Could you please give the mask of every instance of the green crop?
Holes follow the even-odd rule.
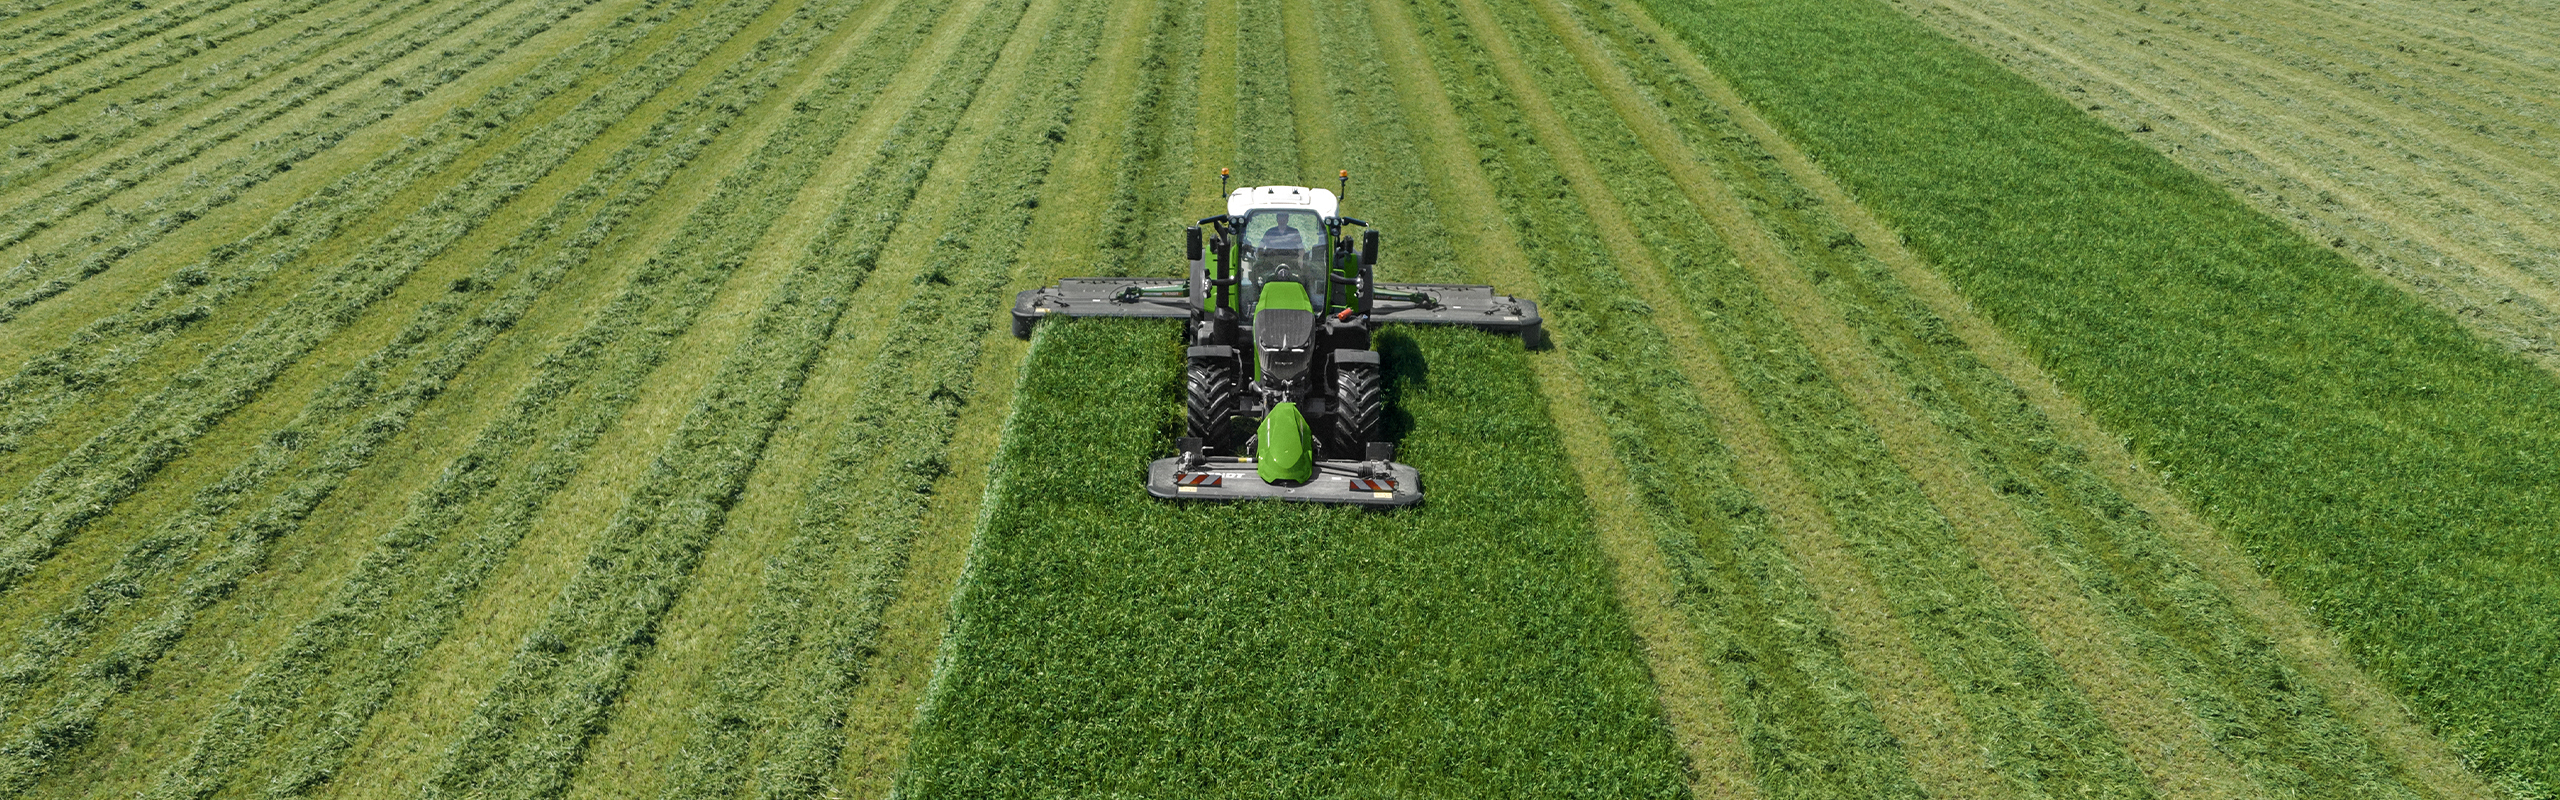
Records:
[[[396,285],[399,280],[484,221],[502,205],[679,72],[663,61],[658,68],[626,74],[621,86],[598,94],[439,193],[422,214],[411,217],[358,259],[337,266],[251,328],[41,474],[13,498],[0,549],[0,591],[24,577],[73,531],[131,492],[223,415],[249,401],[275,375]],[[137,308],[95,324],[82,337],[46,356],[7,383],[4,407],[15,416],[0,434],[0,451],[94,388],[99,375],[130,365],[146,351],[307,250],[320,236],[304,233],[299,242],[247,269],[213,278],[205,269],[184,270]],[[539,70],[484,100],[489,107],[457,109],[444,121],[442,135],[411,141],[432,156],[403,170],[412,180],[457,156],[471,141],[472,119],[512,120],[577,79],[569,70]],[[606,57],[640,38],[652,24],[632,18],[558,57],[561,61]],[[304,206],[343,222],[370,208],[361,202],[337,203],[326,193],[287,211],[269,231],[334,227],[296,214]],[[350,187],[348,193],[380,200],[404,182],[392,179],[379,186]]]
[[[400,75],[377,78],[376,85],[321,112],[327,126],[283,138],[294,146],[253,148],[264,152],[211,165],[193,165],[199,156],[262,126],[456,30],[504,4],[489,0],[485,5],[456,6],[401,38],[367,49],[361,56],[333,62],[298,84],[290,83],[133,152],[106,161],[1,215],[0,247],[17,245],[117,196],[141,181],[192,164],[191,178],[163,195],[136,199],[58,247],[24,256],[25,264],[0,277],[0,323],[101,273],[366,128],[390,117],[391,113],[497,59],[596,0],[547,0],[514,16],[468,52],[454,59],[417,65]],[[82,137],[101,147],[136,131],[128,126]],[[216,88],[204,85],[190,90],[200,94]]]
[[[1392,514],[1272,503],[1201,505],[1156,502],[1143,495],[1139,467],[1166,452],[1179,420],[1179,349],[1174,325],[1121,321],[1050,320],[1037,333],[957,607],[952,642],[918,733],[902,794],[916,797],[1077,794],[1309,796],[1343,794],[1680,797],[1684,785],[1631,640],[1618,618],[1578,489],[1541,415],[1515,412],[1539,407],[1517,340],[1458,330],[1385,335],[1397,407],[1410,416],[1407,458],[1431,480],[1425,505]]]
[[[2560,384],[2453,322],[2016,76],[1879,3],[1648,4],[1953,280],[2223,530],[2238,538],[2277,582],[2345,637],[2361,661],[2395,687],[2484,770],[2522,785],[2560,785],[2560,702],[2548,691],[2560,642],[2560,571],[2545,543],[2560,481]]]

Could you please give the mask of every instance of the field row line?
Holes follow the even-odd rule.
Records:
[[[2011,340],[1810,157],[1749,106],[1732,87],[1683,48],[1665,48],[1680,71],[1732,116],[1790,177],[1822,199],[1893,274],[1953,330],[1969,351],[2019,389],[2070,444],[2091,455],[2087,462],[2147,515],[2194,565],[2268,633],[2273,645],[2326,689],[2331,702],[2378,742],[2420,785],[2450,797],[2486,798],[2492,794],[2440,741],[2427,733],[2404,706],[2349,660],[2341,644],[2273,586],[2228,539],[2169,492],[2159,476],[2143,472],[2122,438],[2110,433],[2015,341]],[[1636,7],[1623,6],[1636,26],[1663,42],[1677,39]]]
[[[643,80],[673,78],[662,70],[627,75],[617,91],[595,94],[536,136],[528,137],[438,194],[425,210],[383,236],[379,245],[344,264],[159,392],[22,489],[11,505],[19,519],[9,543],[0,547],[0,591],[22,579],[72,532],[125,496],[226,413],[251,399],[274,375],[396,285],[418,266],[480,223],[533,180],[555,167],[597,130],[646,97]],[[126,366],[189,323],[211,315],[210,306],[237,295],[251,283],[306,252],[312,241],[412,181],[395,177],[371,185],[361,173],[339,182],[351,196],[324,195],[300,202],[269,227],[297,232],[296,244],[245,269],[215,276],[206,264],[183,272],[144,306],[195,300],[172,317],[103,320],[92,329],[131,335],[84,337],[72,354],[59,351],[26,370],[14,384],[67,369],[82,355],[94,366]],[[497,123],[522,117],[581,76],[566,70],[539,71],[447,117],[441,134],[411,140],[425,158],[396,174],[416,180],[456,158],[475,140],[465,134],[475,118]],[[10,398],[24,404],[12,434],[21,436],[82,393],[65,385],[60,391]],[[614,26],[563,58],[606,58],[640,38],[649,24]],[[326,207],[304,216],[293,213],[306,206]],[[399,163],[395,154],[376,163]]]
[[[2524,151],[2479,136],[2471,125],[2444,124],[2410,113],[2395,114],[2303,71],[2241,49],[2167,28],[2143,29],[2166,44],[2180,45],[2184,58],[2136,59],[2132,67],[2171,77],[2159,91],[2164,95],[2185,85],[2181,97],[2200,94],[2234,104],[2236,116],[2216,116],[2224,121],[2264,119],[2289,132],[2324,131],[2333,134],[2318,142],[2348,163],[2413,187],[2431,203],[2440,195],[2463,201],[2460,207],[2503,226],[2497,233],[2530,247],[2529,253],[2509,255],[2529,269],[2532,252],[2560,252],[2560,237],[2545,234],[2557,220],[2540,207],[2560,197],[2560,174],[2547,153]],[[2142,27],[2148,20],[2093,4],[2076,14],[2031,5],[1949,0],[1948,5],[1972,16],[1989,19],[1997,12],[2025,17],[2042,41],[2060,46],[2062,30],[2087,44],[2122,40],[2102,27]],[[2123,47],[2087,46],[2078,58],[2088,63],[2125,54]],[[2386,195],[2378,188],[2363,190],[2367,204],[2387,204]],[[2375,134],[2367,129],[2416,129],[2409,135]],[[2201,101],[2181,104],[2189,114],[2207,111]],[[2251,140],[2260,147],[2276,145],[2279,140],[2263,136]],[[2342,167],[2323,174],[2333,176],[2355,172]],[[2543,285],[2560,279],[2538,275]]]
[[[295,0],[292,4],[276,9],[257,9],[236,19],[185,35],[168,35],[152,41],[135,43],[127,53],[99,55],[65,67],[87,65],[92,67],[77,75],[63,76],[32,86],[22,83],[0,93],[0,130],[5,130],[66,105],[113,88],[149,72],[186,61],[250,35],[272,30],[343,0]],[[336,21],[332,20],[310,24],[315,30]]]
[[[2277,200],[2297,220],[2307,216],[2328,221],[2316,229],[2346,242],[2350,238],[2404,267],[2405,271],[2385,270],[2394,280],[2421,290],[2442,285],[2466,303],[2458,316],[2468,319],[2494,308],[2511,335],[2546,351],[2535,357],[2546,369],[2560,369],[2546,350],[2554,345],[2543,324],[2560,317],[2560,291],[2551,279],[2525,271],[2513,255],[2490,249],[2497,244],[2523,244],[2548,249],[2521,234],[2544,229],[2505,224],[2469,235],[2434,224],[2424,209],[2413,209],[2379,189],[2367,189],[2305,159],[2313,158],[2220,124],[2221,115],[2170,96],[2164,91],[2098,64],[1963,4],[1939,3],[1963,18],[1961,22],[1930,14],[1915,14],[1935,25],[1950,26],[1979,30],[1983,47],[2006,48],[1997,41],[2014,41],[2041,60],[2110,88],[2135,105],[2159,110],[2158,126],[2187,131],[2201,143],[2172,154],[2211,175],[2229,168],[2205,162],[2230,149],[2263,166],[2281,184],[2291,184],[2321,199],[2317,202]],[[2406,160],[2366,148],[2342,146],[2336,162],[2386,168]],[[2460,207],[2482,214],[2485,222],[2519,213],[2500,202],[2475,200]],[[2419,184],[2451,189],[2438,174],[2416,178]],[[2465,289],[2465,282],[2484,281],[2486,291]],[[2503,309],[2517,300],[2527,301],[2529,308]]]
[[[209,214],[228,205],[439,89],[498,59],[594,2],[550,1],[536,5],[480,39],[469,55],[455,60],[420,63],[316,114],[326,127],[282,132],[250,145],[250,154],[192,170],[186,180],[166,186],[166,191],[122,208],[107,207],[86,229],[70,231],[44,249],[26,255],[0,279],[0,291],[12,292],[0,305],[0,322],[5,322],[144,251]],[[361,60],[341,59],[250,100],[92,168],[11,209],[5,216],[12,224],[0,237],[9,246],[19,245],[181,167],[367,75],[378,68],[462,29],[514,0],[482,0],[477,4],[456,5],[404,38],[367,52]],[[216,259],[239,257],[243,244],[213,252]]]
[[[559,704],[538,698],[566,692],[604,710],[619,694],[635,655],[633,632],[649,631],[686,585],[684,577],[745,483],[745,472],[793,400],[845,307],[836,291],[818,291],[805,299],[823,311],[797,323],[778,305],[766,324],[801,328],[806,336],[752,337],[740,347],[707,398],[681,428],[650,478],[589,557],[589,569],[574,579],[479,712],[470,730],[490,732],[492,748],[477,748],[464,739],[431,789],[462,789],[472,783],[453,779],[482,773],[471,760],[504,757],[520,766],[523,749],[495,746],[528,734],[511,708],[544,708],[547,728]],[[977,297],[1002,279],[1008,248],[961,242],[946,234],[916,280],[919,293],[900,309],[900,330],[939,333],[946,313],[975,317],[941,292]],[[1020,192],[1040,182],[1057,132],[1015,115],[1015,122],[1026,122],[973,171],[972,187],[1013,187]],[[1092,6],[1066,29],[1049,29],[1049,6],[1027,13],[989,85],[1018,85],[1001,77],[1007,65],[1026,66],[1034,54],[1020,47],[1042,39],[1065,53],[1092,52],[1083,42],[1098,26],[1100,6]],[[884,368],[898,372],[950,356],[945,348],[910,342],[894,333],[879,355]],[[995,224],[969,225],[982,213],[1010,214],[1020,203],[966,205],[952,229],[992,228],[1003,241],[1019,241]],[[894,406],[932,408],[931,395],[942,391],[929,382],[900,395]],[[940,459],[928,453],[903,467],[925,482],[938,475]],[[1038,60],[1047,70],[1081,71],[1078,59],[1060,53]],[[1051,74],[1027,83],[1039,94],[1073,91]],[[562,642],[558,667],[540,653],[547,636]],[[981,124],[998,122],[992,103],[970,109]],[[939,366],[967,374],[971,359],[964,356]],[[791,794],[814,792],[818,787],[803,779]],[[976,135],[994,134],[993,128],[963,124]],[[509,783],[523,770],[498,769]],[[685,467],[708,457],[714,465]],[[753,392],[761,398],[722,395]],[[812,262],[811,270],[836,266]],[[982,329],[964,332],[973,341]]]
[[[331,455],[320,459],[320,473],[279,496],[274,507],[247,522],[221,558],[195,569],[189,588],[180,592],[170,609],[127,637],[106,656],[107,663],[132,665],[92,672],[123,677],[106,681],[84,681],[93,691],[72,690],[46,718],[28,723],[34,731],[83,729],[77,720],[96,714],[102,698],[122,691],[183,633],[191,616],[221,597],[264,561],[265,547],[320,501],[429,398],[491,336],[504,329],[507,316],[472,318],[458,350],[430,365],[439,369],[414,378],[402,404],[367,421],[364,434],[333,448]],[[254,455],[224,483],[200,498],[216,516],[233,497],[272,476],[305,438],[290,430],[270,441],[276,451]],[[386,356],[411,348],[441,326],[459,321],[460,302],[428,309]],[[521,288],[502,307],[519,316],[544,284],[557,279],[571,262],[557,262],[529,289]],[[549,222],[555,224],[576,205],[601,194],[617,175],[608,171],[570,203],[564,203]],[[365,373],[386,365],[369,360],[341,386],[353,391],[370,385],[375,378]],[[162,548],[173,548],[184,543],[167,537],[146,541],[135,554],[153,562]],[[113,599],[120,576],[109,574],[103,599]],[[583,143],[587,137],[574,130],[562,132],[566,142]],[[213,520],[204,518],[189,527],[199,536]],[[81,636],[89,632],[75,626],[58,632]],[[317,410],[328,412],[358,411],[324,405]],[[601,230],[587,237],[590,244],[602,240]],[[72,622],[91,615],[76,612]],[[63,749],[48,745],[46,753]]]
[[[227,10],[238,4],[240,0],[184,0],[175,6],[158,9],[137,9],[130,3],[100,4],[112,14],[140,10],[138,18],[105,26],[100,30],[72,33],[72,40],[50,49],[36,52],[21,51],[18,57],[0,62],[0,89],[10,88],[45,77],[55,72],[93,57]],[[306,4],[316,0],[295,0]]]
[[[678,236],[674,250],[652,260],[576,340],[542,361],[536,376],[438,483],[415,498],[410,512],[340,586],[330,607],[299,627],[282,657],[257,671],[221,716],[240,722],[207,726],[190,769],[160,791],[196,797],[221,786],[219,779],[258,746],[258,740],[240,741],[231,731],[274,727],[247,722],[263,718],[321,727],[277,742],[293,747],[282,767],[312,778],[279,780],[306,786],[328,778],[416,660],[445,635],[461,611],[460,605],[529,529],[542,505],[580,469],[590,446],[618,421],[644,381],[658,369],[679,336],[708,304],[709,289],[726,280],[737,261],[684,252],[701,240]],[[740,61],[669,117],[669,129],[685,132],[688,154],[653,165],[653,186],[662,186],[732,119],[741,118],[757,93],[775,84],[828,28],[804,9],[760,47],[774,61]],[[330,675],[331,654],[372,636],[393,644],[361,669]],[[717,225],[717,203],[695,217],[688,230]],[[625,216],[646,201],[644,194],[619,200]],[[534,460],[513,471],[502,466],[518,452]],[[868,64],[885,72],[895,55],[886,51]],[[557,431],[549,443],[527,448],[541,431]],[[470,506],[494,503],[466,523]],[[744,191],[743,178],[730,177],[728,191]],[[439,531],[471,529],[469,537],[446,537]],[[877,23],[884,4],[874,7],[867,22]],[[583,263],[584,252],[563,258],[565,263]],[[686,121],[710,113],[712,125]]]
[[[538,102],[575,78],[552,74],[517,81],[446,115],[398,148],[286,208],[249,237],[214,248],[206,259],[179,269],[124,310],[91,321],[64,343],[38,355],[1,384],[0,452],[15,451],[63,410],[119,381],[130,367],[191,326],[206,319],[306,257],[423,178],[438,172],[481,144],[493,142],[479,133],[483,125],[497,125],[536,110]],[[521,18],[522,25],[474,56],[483,64],[597,0],[564,0]],[[144,235],[153,240],[195,218],[191,209],[164,218]],[[198,203],[226,203],[240,195],[223,191]],[[311,145],[313,152],[337,140]],[[95,268],[100,271],[113,262],[100,261]]]
[[[1916,255],[1721,80],[1683,50],[1675,65],[1743,127],[1822,208],[1834,208],[1860,249],[1875,253],[1879,270],[1834,270],[1815,288],[1842,308],[1898,291],[1935,321],[1899,330],[1851,315],[1894,370],[1914,385],[1920,407],[1949,433],[1983,445],[1967,453],[2046,542],[2040,547],[2125,629],[2127,650],[2151,662],[2224,753],[2236,759],[2265,788],[2334,795],[2354,786],[2418,795],[2482,796],[2486,788],[2386,701],[2369,678],[2358,673],[2301,610],[2268,591],[2267,581],[2150,476],[2133,467],[2124,441],[2100,432],[2084,411]],[[1630,10],[1647,34],[1667,37],[1655,23]],[[1964,372],[1984,373],[1996,380],[1966,379]],[[1799,239],[1799,251],[1818,251],[1811,241]]]
[[[1693,795],[1718,798],[1753,798],[1761,795],[1730,711],[1711,678],[1697,674],[1692,666],[1706,661],[1685,632],[1667,627],[1676,614],[1659,552],[1648,552],[1646,527],[1633,497],[1616,487],[1631,486],[1614,457],[1599,448],[1601,424],[1579,400],[1592,394],[1570,366],[1538,358],[1532,368],[1575,470],[1597,513],[1595,527],[1620,580],[1619,595],[1645,644],[1646,662],[1655,675],[1665,714],[1686,759]],[[1498,195],[1474,154],[1465,152],[1465,128],[1434,66],[1419,55],[1429,52],[1418,37],[1412,16],[1399,0],[1372,0],[1370,5],[1381,50],[1396,76],[1397,101],[1418,127],[1416,137],[1431,144],[1425,158],[1439,197],[1456,201],[1446,210],[1474,223],[1448,231],[1453,239],[1473,242],[1469,261],[1480,264],[1477,277],[1501,286],[1533,286],[1528,256],[1509,231],[1496,227],[1504,215],[1493,199]]]

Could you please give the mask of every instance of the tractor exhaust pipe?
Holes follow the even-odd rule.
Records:
[[[1360,259],[1360,290],[1359,313],[1366,315],[1373,313],[1375,300],[1375,284],[1373,270],[1379,247],[1379,233],[1374,228],[1363,231]]]
[[[1189,269],[1189,285],[1188,298],[1197,306],[1205,301],[1208,287],[1203,260],[1202,234],[1198,225],[1186,227],[1185,251]]]

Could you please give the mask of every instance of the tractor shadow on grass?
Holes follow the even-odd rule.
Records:
[[[1407,393],[1428,387],[1430,379],[1429,369],[1419,344],[1406,332],[1390,327],[1378,331],[1373,337],[1372,346],[1380,355],[1383,369],[1386,375],[1385,408],[1380,425],[1380,435],[1383,440],[1400,444],[1414,427],[1414,418],[1405,405],[1404,398]]]

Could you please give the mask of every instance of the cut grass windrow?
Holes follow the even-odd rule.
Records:
[[[739,195],[759,192],[767,165],[731,178],[665,251],[646,266],[578,339],[540,364],[534,379],[395,527],[336,590],[336,597],[317,617],[296,628],[289,646],[251,677],[199,736],[194,753],[152,793],[159,797],[200,797],[251,777],[231,774],[237,768],[266,774],[269,788],[298,794],[324,784],[415,661],[448,632],[468,595],[501,563],[544,504],[579,469],[591,445],[619,418],[645,380],[739,262],[703,249],[730,220],[723,213]],[[757,88],[776,84],[821,29],[812,25],[792,28],[759,46],[773,61],[742,63],[688,104],[694,114],[737,115],[752,107]],[[837,75],[824,95],[804,97],[812,109],[796,127],[829,130],[868,107],[860,99],[898,66],[898,49],[888,46]],[[925,23],[876,32],[869,41],[912,42]],[[770,157],[796,153],[803,162],[816,156],[787,136],[763,152]],[[718,131],[684,125],[696,149]],[[270,741],[285,752],[252,760]],[[661,186],[675,167],[652,165]],[[385,642],[379,652],[361,643]],[[739,230],[759,229],[750,219]]]
[[[428,0],[367,0],[363,4],[340,8],[334,17],[313,22],[307,29],[277,36],[289,40],[234,54],[221,62],[203,65],[187,64],[156,86],[136,86],[129,82],[100,90],[100,114],[84,119],[74,111],[48,117],[71,99],[20,108],[24,122],[46,116],[33,130],[21,129],[22,138],[12,146],[11,163],[0,171],[0,191],[13,192],[62,165],[75,164],[110,147],[169,124],[206,105],[227,101],[242,105],[235,93],[285,72],[342,63],[353,53],[326,60],[323,56],[341,47],[377,45],[400,37],[380,37],[381,29],[411,18],[423,10],[441,6],[445,10],[429,19],[470,10],[469,6],[447,6]],[[176,130],[191,131],[209,123],[196,120]]]
[[[49,756],[73,745],[106,700],[132,685],[186,630],[191,619],[263,564],[268,545],[289,531],[351,471],[359,467],[489,341],[522,316],[542,290],[576,264],[699,147],[700,139],[650,165],[653,173],[628,186],[534,276],[477,315],[464,316],[474,296],[512,273],[534,249],[525,241],[512,245],[444,298],[426,308],[390,346],[361,363],[294,422],[272,436],[225,480],[207,490],[160,535],[144,540],[77,602],[48,622],[8,664],[13,685],[37,681],[116,604],[145,592],[155,580],[182,568],[196,546],[237,499],[278,476],[308,442],[330,443],[265,508],[239,523],[213,559],[195,566],[169,604],[70,677],[73,684],[51,703],[51,711],[24,724],[21,735],[0,748],[0,753],[28,758],[0,773],[16,786],[33,776]],[[697,126],[720,127],[724,118],[702,119],[706,106],[735,116],[735,106],[698,101],[611,161],[533,230],[554,233],[581,207],[600,196],[668,138]],[[431,336],[458,333],[386,397],[372,394],[406,355],[422,352]],[[325,427],[332,417],[354,430]],[[377,400],[388,401],[377,411],[366,406]]]
[[[698,734],[670,766],[664,797],[729,797],[753,773],[757,797],[816,797],[831,793],[844,745],[842,726],[857,681],[865,674],[882,609],[935,482],[949,471],[948,444],[994,318],[969,299],[996,294],[1011,278],[1030,215],[1020,210],[1036,206],[1078,96],[1079,80],[1106,7],[1091,3],[1049,36],[1035,74],[1009,84],[1049,88],[1022,97],[1004,117],[1009,123],[972,171],[962,213],[944,223],[947,231],[922,266],[916,291],[887,318],[897,322],[860,376],[852,407],[842,410],[841,433],[803,499],[793,539],[766,568],[766,589],[745,637],[718,670]],[[866,264],[885,241],[860,241],[854,264]]]
[[[0,61],[0,90],[45,77],[56,71],[82,62],[92,57],[170,30],[213,14],[218,14],[240,0],[186,0],[157,10],[148,10],[139,16],[90,33],[49,49],[31,48],[14,58]],[[123,9],[134,9],[134,4],[114,6]]]
[[[457,81],[592,4],[595,0],[543,0],[478,40],[470,51],[453,59],[419,64],[319,113],[317,129],[280,132],[250,148],[249,155],[202,167],[164,193],[108,212],[66,242],[22,256],[21,263],[0,276],[0,323],[101,273],[377,123],[443,85]],[[98,165],[1,215],[8,227],[0,232],[0,247],[17,246],[151,179],[192,163],[207,153],[423,47],[515,0],[481,0],[452,8],[403,37],[335,61],[310,74],[185,128],[144,148]]]
[[[619,151],[517,239],[420,311],[394,339],[323,390],[311,405],[266,438],[219,482],[206,488],[64,607],[32,630],[0,671],[0,725],[11,724],[25,705],[16,699],[57,674],[65,660],[81,654],[116,609],[158,593],[153,588],[184,576],[183,585],[111,647],[74,672],[46,720],[26,724],[64,728],[68,720],[95,714],[101,697],[128,689],[187,630],[196,614],[221,600],[245,577],[264,566],[273,541],[289,533],[352,472],[361,468],[491,342],[521,319],[540,295],[581,262],[709,140],[700,131],[717,131],[738,108],[699,99],[672,112],[639,140]],[[570,233],[537,269],[493,300],[486,291],[508,283],[546,241]],[[598,201],[604,203],[574,232],[567,226]],[[237,504],[269,494],[268,503],[248,513]],[[327,445],[318,455],[303,452],[316,442]],[[219,554],[189,567],[203,551]],[[210,546],[201,544],[218,532],[226,534]],[[649,170],[632,178],[645,161]]]
[[[709,538],[717,533],[776,425],[793,405],[812,365],[847,310],[843,297],[869,272],[814,257],[781,289],[712,383],[573,577],[487,695],[426,784],[428,796],[498,794],[535,797],[564,786],[677,596]],[[1022,221],[1063,132],[1083,58],[1089,58],[1104,6],[1088,5],[1065,26],[1039,32],[1045,51],[1032,61],[1051,73],[1035,74],[970,180],[971,192],[992,191],[991,202],[965,204],[917,278],[917,294],[892,317],[898,327],[881,353],[883,369],[900,375],[857,406],[855,425],[865,430],[924,438],[923,449],[891,467],[926,483],[938,475],[957,389],[947,385],[970,374],[975,355],[953,351],[981,339],[987,319],[961,299],[992,294],[1006,278]],[[758,788],[801,797],[818,792],[824,764],[810,761],[835,744],[822,721],[792,726],[791,761],[772,763],[780,782]],[[861,425],[861,416],[874,402],[943,417],[938,431],[930,415],[908,418],[920,427]],[[672,784],[682,791],[698,776],[712,793],[743,776],[723,769],[692,774]],[[951,77],[955,85],[979,86],[976,75]],[[1023,16],[1018,6],[999,16]],[[1001,25],[985,30],[993,42]]]
[[[314,24],[322,20],[296,20],[299,16],[342,0],[297,0],[286,5],[244,15],[176,37],[166,37],[115,57],[90,61],[94,67],[76,76],[62,76],[35,87],[18,86],[22,91],[0,96],[0,131],[61,106],[106,90],[142,74],[204,54],[240,38],[279,24]]]
[[[394,287],[419,265],[490,217],[496,210],[682,71],[704,52],[761,12],[761,6],[740,5],[680,34],[669,56],[627,74],[448,187],[422,210],[232,341],[20,490],[11,503],[7,543],[0,545],[0,592],[16,584],[73,532],[129,493],[223,415],[252,398],[272,377]],[[216,277],[205,264],[188,269],[153,297],[200,303],[144,322],[110,318],[93,327],[93,332],[137,334],[129,338],[100,335],[69,348],[120,367],[180,328],[211,313],[207,306],[230,297],[316,243],[305,238],[248,268]],[[445,136],[419,137],[403,150],[435,145],[428,155],[451,158],[473,141],[468,129],[514,120],[580,77],[574,70],[538,68],[524,78],[447,117]],[[382,185],[346,186],[346,196],[323,195],[298,204],[267,229],[335,228],[329,221],[295,217],[292,211],[315,204],[314,217],[354,215],[389,193]],[[606,59],[672,15],[629,16],[563,55],[561,59]],[[26,414],[69,403],[77,394],[65,390]],[[413,178],[445,159],[431,158],[402,172]],[[21,375],[53,375],[40,363]],[[46,360],[57,369],[65,367],[59,351]]]
[[[1706,125],[1724,112],[1681,94],[1676,83],[1654,82],[1655,102],[1622,97],[1620,118],[1663,125],[1643,137],[1596,123],[1612,115],[1590,105],[1610,91],[1595,92],[1561,81],[1568,65],[1538,62],[1563,51],[1529,32],[1538,26],[1515,16],[1531,70],[1559,79],[1553,94],[1587,137],[1624,146],[1596,148],[1605,162],[1648,148],[1689,190],[1731,183],[1752,198],[1758,210],[1746,213],[1736,199],[1700,199],[1712,219],[1748,219],[1753,213],[1787,248],[1783,255],[1763,245],[1753,258],[1790,261],[1814,280],[1797,286],[1760,278],[1782,296],[1829,298],[1859,338],[1904,380],[1899,389],[1936,414],[1925,423],[1893,422],[1907,431],[1940,425],[1973,445],[1938,450],[1972,450],[1971,468],[2002,493],[2024,521],[2017,534],[2038,534],[2061,558],[2052,566],[2003,554],[1997,543],[1976,553],[2012,598],[2038,595],[2031,572],[2082,576],[2081,587],[2109,620],[2132,634],[2118,648],[2148,664],[2187,706],[2199,709],[2197,723],[2179,723],[2177,710],[2144,712],[2173,726],[2201,725],[2216,734],[2215,746],[2267,784],[2314,795],[2397,793],[2384,762],[2326,709],[2318,692],[2292,689],[2304,685],[2302,677],[2268,652],[2262,636],[2151,531],[2123,518],[2130,507],[2071,454],[2053,446],[2046,421],[2013,396],[2017,389],[1950,346],[1943,322],[1921,309],[1908,291],[1875,276],[1882,270],[1799,190],[1765,174],[1760,151],[1749,146],[1717,154],[1731,178],[1709,177],[1661,117],[1627,111],[1672,103],[1692,142],[1748,142],[1736,129]],[[2157,730],[2126,726],[2125,694],[2079,676],[2091,670],[2074,667],[2075,677],[2129,742],[2144,751],[2160,749]],[[2190,755],[2145,771],[2198,772],[2190,779],[2237,792],[2236,775],[2213,776],[2208,759]],[[1654,165],[1633,161],[1601,170],[1619,184],[1639,184],[1631,176],[1660,172]],[[1669,197],[1673,187],[1629,185],[1619,196]],[[1917,465],[1908,445],[1896,444],[1898,459]],[[1860,413],[1880,421],[1897,416],[1868,407]],[[1860,346],[1832,344],[1824,352],[1850,353]],[[2128,672],[2122,665],[2097,670],[2109,674]]]
[[[2261,567],[2341,633],[2361,659],[2488,772],[2518,787],[2554,783],[2560,728],[2545,691],[2555,669],[2541,654],[2560,650],[2555,569],[2541,543],[2560,470],[2549,422],[2560,417],[2560,390],[2545,375],[2246,207],[2240,201],[1891,9],[1859,1],[1787,6],[1744,1],[1708,7],[1651,6],[1781,128],[1790,133],[2079,396],[2209,518],[2244,542]]]

